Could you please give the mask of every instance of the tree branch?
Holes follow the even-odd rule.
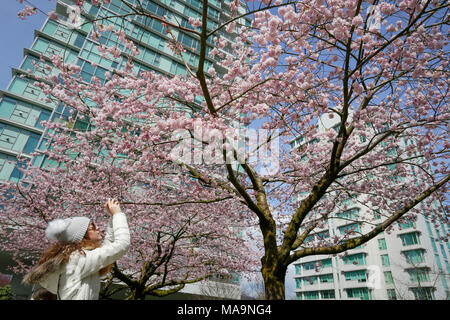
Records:
[[[303,257],[313,255],[336,254],[356,247],[371,240],[393,223],[422,201],[428,197],[434,192],[447,183],[450,179],[450,175],[447,175],[446,177],[420,194],[408,204],[401,209],[396,211],[392,216],[387,219],[382,223],[366,234],[356,238],[350,239],[339,245],[328,247],[324,247],[308,248],[297,251],[290,255],[287,263],[291,263]]]

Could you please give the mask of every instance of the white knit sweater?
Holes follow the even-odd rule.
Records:
[[[101,247],[91,250],[84,250],[85,255],[75,251],[71,256],[67,264],[63,265],[58,272],[50,274],[41,281],[40,285],[56,295],[59,280],[59,298],[62,300],[95,300],[99,298],[100,284],[99,270],[121,258],[125,254],[129,247],[130,243],[130,234],[125,213],[115,213],[109,221],[105,238]]]

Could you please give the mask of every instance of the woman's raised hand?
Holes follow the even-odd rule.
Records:
[[[110,197],[105,204],[105,207],[109,214],[113,215],[117,213],[121,212],[120,204],[117,200],[113,198],[112,200]]]

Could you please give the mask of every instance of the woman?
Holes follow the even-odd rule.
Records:
[[[23,282],[28,284],[39,285],[57,296],[62,300],[95,300],[99,298],[100,284],[100,277],[110,271],[110,265],[123,256],[129,248],[130,242],[130,235],[126,215],[121,211],[119,201],[110,198],[105,205],[108,212],[112,216],[109,222],[104,242],[101,245],[102,237],[95,224],[86,217],[76,217],[65,219],[57,219],[50,222],[46,230],[46,237],[58,241],[45,252],[35,267],[24,277]]]

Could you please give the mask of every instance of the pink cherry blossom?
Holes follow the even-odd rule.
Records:
[[[164,75],[145,71],[139,77],[133,71],[133,56],[112,47],[99,46],[98,50],[106,57],[127,58],[129,63],[102,82],[95,80],[88,84],[80,82],[79,67],[66,65],[58,55],[51,58],[54,67],[60,71],[58,85],[49,76],[38,86],[48,97],[74,109],[74,116],[62,121],[44,123],[51,148],[35,154],[46,158],[47,168],[25,168],[23,183],[6,184],[4,188],[18,192],[20,196],[2,199],[5,209],[0,216],[1,224],[15,223],[26,230],[26,237],[0,244],[3,250],[14,252],[26,247],[28,254],[15,254],[18,263],[38,252],[44,242],[42,231],[49,219],[66,216],[74,212],[101,218],[104,214],[101,208],[104,197],[119,197],[129,215],[132,229],[132,253],[119,262],[119,270],[135,272],[131,280],[148,281],[147,286],[160,284],[162,267],[149,279],[139,272],[145,264],[173,252],[172,259],[165,265],[174,272],[166,276],[174,283],[185,277],[193,281],[224,269],[241,272],[260,270],[266,283],[266,294],[269,299],[283,299],[285,273],[288,265],[301,258],[312,255],[339,254],[355,247],[355,239],[365,243],[384,230],[391,233],[399,219],[423,215],[432,221],[448,224],[449,139],[448,69],[446,7],[439,2],[385,0],[379,3],[374,27],[367,25],[370,2],[309,0],[292,3],[266,1],[248,4],[252,14],[251,27],[241,30],[239,24],[228,23],[209,35],[198,31],[202,20],[189,20],[195,31],[163,19],[169,33],[180,29],[214,45],[210,52],[215,62],[207,67],[187,65],[189,71],[182,75]],[[350,229],[332,237],[306,241],[322,231],[326,220],[342,218],[337,214],[349,209],[349,201],[364,203],[364,209],[355,217],[362,229]],[[244,123],[260,130],[239,141],[237,132]],[[178,57],[191,49],[172,39],[171,48]],[[130,52],[133,44],[128,44],[125,30],[114,30]],[[75,114],[89,120],[91,126],[86,130],[75,121]],[[232,42],[221,33],[237,30]],[[232,2],[229,10],[238,15],[238,2]],[[98,33],[112,28],[98,26]],[[198,56],[202,64],[206,57]]]

